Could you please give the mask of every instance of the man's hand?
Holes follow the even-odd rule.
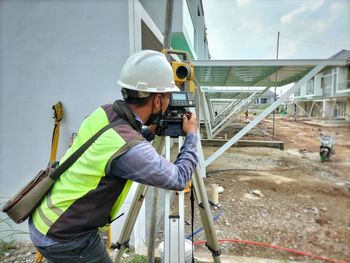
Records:
[[[157,126],[157,124],[153,124],[149,126],[148,125],[149,130],[154,134],[156,134]]]
[[[190,112],[187,112],[187,113],[183,115],[183,130],[187,135],[190,131],[191,132],[195,134],[197,133],[197,130],[198,124],[196,116]]]

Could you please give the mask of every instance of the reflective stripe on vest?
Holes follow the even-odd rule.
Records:
[[[96,188],[101,180],[105,175],[105,169],[107,164],[113,155],[126,144],[123,138],[112,128],[102,134],[65,173],[60,176],[48,194],[43,200],[40,205],[35,211],[32,216],[35,227],[44,235],[48,232],[50,228],[54,223],[73,203],[86,195],[90,191]],[[77,138],[73,144],[62,158],[61,163],[65,160],[77,149],[100,129],[109,123],[108,118],[103,108],[99,108],[85,119],[80,128]],[[127,195],[132,183],[128,180],[125,186],[115,202],[110,216],[113,219],[116,215]]]

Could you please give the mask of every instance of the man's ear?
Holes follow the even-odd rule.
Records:
[[[154,105],[156,110],[162,109],[161,108],[161,94],[156,94],[154,98]]]

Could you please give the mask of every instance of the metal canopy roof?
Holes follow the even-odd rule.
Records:
[[[297,81],[307,74],[311,69],[320,64],[330,66],[343,66],[347,65],[347,60],[331,59],[325,60],[195,60],[193,63],[195,70],[195,81],[198,86],[236,86],[261,87],[282,86]],[[277,72],[277,82],[275,80]]]
[[[244,99],[249,97],[252,93],[253,92],[247,91],[232,91],[230,92],[205,92],[207,98],[212,99]]]

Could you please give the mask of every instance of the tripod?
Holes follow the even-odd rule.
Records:
[[[192,177],[193,186],[195,195],[195,199],[198,205],[202,222],[207,240],[207,244],[206,245],[212,254],[214,263],[220,263],[220,257],[219,257],[221,253],[217,239],[213,221],[210,210],[207,196],[203,179],[200,175],[198,166]],[[139,183],[136,193],[132,202],[131,208],[127,216],[125,225],[124,225],[118,241],[116,245],[118,251],[114,259],[114,263],[119,263],[122,255],[124,254],[125,250],[129,248],[129,243],[130,237],[140,210],[148,189],[148,186]],[[162,135],[162,137],[156,137],[154,144],[157,152],[161,153],[164,143],[165,139]],[[175,262],[170,259],[165,263]],[[184,231],[181,228],[180,231]]]

